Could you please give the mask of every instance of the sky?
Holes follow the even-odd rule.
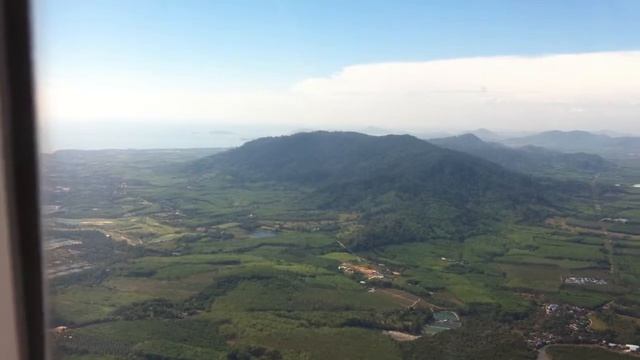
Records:
[[[481,128],[515,132],[557,129],[613,130],[624,133],[640,133],[640,1],[556,1],[368,1],[232,0],[228,1],[158,0],[35,0],[34,7],[35,56],[39,115],[46,148],[230,146],[257,136],[312,129],[383,129],[388,132],[456,132]]]

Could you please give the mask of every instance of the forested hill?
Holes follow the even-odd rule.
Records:
[[[612,137],[605,135],[592,133],[584,131],[548,131],[537,134],[523,137],[507,139],[500,141],[504,144],[511,146],[520,146],[533,145],[564,152],[582,152],[601,155],[608,158],[630,158],[637,159],[640,155],[640,137],[626,136],[628,137]]]
[[[614,164],[595,154],[579,153],[564,153],[535,146],[527,146],[516,148],[511,148],[501,144],[484,141],[472,134],[464,134],[464,135],[428,140],[432,143],[450,149],[470,154],[498,164],[505,167],[519,172],[537,175],[543,175],[553,173],[554,171],[571,172],[588,175],[612,169]]]
[[[514,182],[526,181],[526,178],[512,173],[495,164],[473,158],[467,155],[441,148],[409,135],[372,136],[351,132],[321,132],[300,133],[288,136],[261,138],[247,143],[240,147],[199,160],[191,165],[191,170],[197,172],[222,172],[233,175],[242,180],[256,180],[279,181],[321,185],[376,179],[380,177],[400,180],[408,176],[427,185],[443,177],[449,180],[460,178],[448,184],[464,185],[463,191],[472,188],[487,188],[489,178],[496,182],[504,182],[504,186]]]
[[[445,154],[442,150],[426,142],[407,135],[391,135],[379,137],[350,132],[310,132],[287,136],[262,138],[249,142],[238,148],[205,159],[195,164],[194,169],[198,171],[220,170],[244,179],[299,182],[316,184],[370,177],[390,166],[406,162],[406,157],[416,155],[424,156],[426,160],[435,160]]]
[[[391,242],[420,241],[436,238],[450,238],[461,239],[472,233],[485,232],[501,220],[526,217],[549,203],[544,194],[545,188],[527,176],[515,173],[493,163],[455,151],[444,149],[408,135],[371,136],[348,132],[312,132],[279,137],[264,138],[249,142],[240,147],[202,159],[190,165],[190,171],[201,173],[221,173],[242,181],[272,181],[302,184],[317,188],[316,196],[325,207],[356,210],[363,214],[364,230],[351,240],[353,245],[368,246]]]

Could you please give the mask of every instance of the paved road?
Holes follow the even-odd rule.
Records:
[[[538,350],[538,353],[537,360],[552,360],[551,356],[546,352],[546,350],[547,346],[545,346]]]
[[[614,258],[613,254],[614,248],[613,239],[608,232],[604,223],[601,228],[602,232],[605,237],[604,242],[604,247],[607,251],[608,256],[608,260],[611,274],[616,274],[616,268],[614,262]],[[597,182],[601,173],[597,173],[594,177],[591,183],[592,197],[595,209],[599,212],[602,208],[599,201],[597,189]]]

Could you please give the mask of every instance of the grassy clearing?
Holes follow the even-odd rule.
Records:
[[[192,276],[175,280],[162,280],[147,278],[123,277],[113,277],[104,283],[105,287],[113,289],[117,291],[134,293],[146,296],[150,298],[162,298],[174,301],[179,301],[184,300],[201,290],[212,281],[212,277],[208,274],[198,274]]]
[[[316,311],[320,310],[331,311],[374,310],[389,310],[401,308],[396,301],[381,294],[369,293],[363,288],[347,289],[334,286],[319,287],[317,283],[282,281],[273,280],[269,282],[259,281],[243,281],[234,289],[227,294],[221,297],[213,304],[213,308],[220,310],[235,311]]]
[[[481,283],[472,280],[460,275],[450,274],[445,275],[447,285],[446,288],[458,298],[465,303],[492,303],[496,301],[492,295],[492,290]]]
[[[494,259],[497,262],[502,263],[519,265],[519,264],[542,265],[547,265],[570,269],[580,269],[598,266],[597,263],[590,261],[582,261],[566,259],[554,259],[539,257],[532,253],[528,253],[523,251],[514,251],[508,255]]]
[[[322,360],[327,359],[360,359],[364,360],[387,359],[401,359],[401,353],[396,343],[392,340],[378,331],[350,328],[333,329],[329,328],[320,328],[318,329],[301,329],[291,332],[274,332],[268,335],[256,339],[257,343],[270,347],[291,350],[299,353],[301,358],[305,358]]]
[[[595,331],[604,331],[608,329],[609,328],[606,323],[595,314],[589,314],[589,319],[591,323],[591,328]]]
[[[612,300],[614,296],[608,294],[578,289],[572,289],[568,290],[563,290],[553,293],[547,293],[546,296],[549,301],[559,303],[566,303],[590,309],[594,309]]]
[[[169,357],[184,350],[183,358],[190,359],[211,359],[214,354],[225,355],[227,348],[225,340],[218,332],[219,324],[202,320],[141,320],[139,321],[118,321],[93,325],[68,331],[70,336],[65,337],[65,347],[79,352],[83,351],[106,356],[126,356],[130,354],[138,354],[143,356],[158,355]],[[164,345],[151,347],[150,342]]]
[[[407,243],[407,244],[388,246],[374,255],[378,256],[380,259],[389,261],[393,264],[401,264],[404,266],[414,266],[423,268],[442,269],[449,265],[447,260],[456,260],[460,259],[461,251],[459,244],[451,243]]]
[[[576,359],[585,360],[626,360],[637,359],[637,357],[608,351],[601,348],[590,346],[579,346],[557,345],[549,346],[546,351],[550,354],[553,360],[572,360]]]
[[[272,348],[280,349],[286,359],[400,359],[401,355],[396,344],[378,330],[369,330],[354,328],[310,327],[309,317],[294,319],[290,317],[283,317],[271,312],[254,313],[222,311],[218,313],[215,310],[207,316],[218,318],[222,318],[229,322],[221,327],[221,331],[231,337],[236,344],[252,344]],[[323,319],[329,319],[341,315],[335,312],[303,312],[313,316],[311,319],[324,315]]]
[[[333,260],[334,260],[341,263],[344,262],[357,262],[361,259],[359,256],[351,254],[352,253],[342,252],[332,252],[321,255],[323,256],[321,257]]]
[[[338,246],[335,242],[335,238],[331,237],[324,233],[281,232],[280,232],[273,237],[265,238],[250,238],[244,237],[237,239],[222,241],[217,241],[206,238],[194,243],[189,244],[189,251],[192,253],[217,253],[221,252],[234,253],[250,252],[258,248],[268,246],[286,248],[320,249],[325,248],[337,250]]]
[[[562,283],[561,277],[569,274],[567,270],[556,266],[527,264],[523,265],[507,264],[501,264],[497,267],[506,273],[506,286],[518,289],[527,289],[545,291],[557,291]]]
[[[114,289],[101,286],[73,286],[62,290],[55,294],[52,298],[52,306],[54,310],[54,318],[58,322],[73,324],[80,324],[92,322],[107,318],[110,313],[121,306],[149,299],[151,296],[133,291],[119,291]]]

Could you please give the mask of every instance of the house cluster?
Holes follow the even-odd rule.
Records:
[[[586,317],[589,311],[584,308],[576,306],[570,305],[561,305],[552,303],[550,304],[545,304],[544,306],[545,312],[547,316],[557,314],[564,314],[571,315],[571,317],[580,318]]]
[[[175,226],[183,226],[185,216],[181,212],[177,211],[169,210],[170,211],[165,211],[153,214],[154,219],[160,220],[167,223],[168,225]]]
[[[547,332],[542,332],[544,333],[537,334],[526,340],[528,346],[532,348],[539,349],[549,344],[553,344],[559,342],[559,337],[551,333]]]
[[[276,226],[279,226],[279,230],[305,231],[306,232],[330,231],[338,229],[338,225],[336,221],[288,221],[286,222],[280,223]]]
[[[602,339],[602,334],[592,330],[589,310],[581,307],[563,304],[548,303],[543,306],[544,312],[540,312],[535,325],[528,327],[527,344],[534,349],[539,349],[547,345],[554,344],[589,344],[604,347],[616,352],[627,353],[640,354],[640,346],[632,344],[620,344],[610,343]]]
[[[585,277],[569,276],[564,279],[564,283],[566,284],[587,285],[607,285],[607,281],[603,279],[599,279],[590,277]]]
[[[70,187],[62,186],[55,186],[54,191],[52,192],[57,193],[67,193],[71,191],[71,189]]]
[[[67,338],[68,339],[73,339],[73,336],[68,332],[69,328],[65,326],[58,326],[50,330],[54,336]]]
[[[265,231],[276,232],[282,231],[284,228],[283,224],[277,223],[273,223],[275,224],[268,225],[264,225],[260,226],[260,229]]]
[[[623,351],[621,352],[630,353],[636,353],[640,352],[640,347],[639,345],[629,344],[625,344],[607,343],[607,347],[612,350]]]
[[[68,327],[64,326],[58,326],[54,328],[53,331],[56,334],[61,334],[67,331],[68,329]]]
[[[545,311],[547,315],[550,315],[554,313],[559,309],[559,305],[557,304],[547,304],[545,307]]]
[[[113,191],[112,195],[115,196],[122,196],[127,195],[127,192],[128,186],[126,182],[121,182]]]
[[[232,232],[226,231],[215,226],[206,227],[204,226],[199,226],[194,229],[196,233],[206,234],[209,239],[225,240],[229,240],[235,237]],[[195,241],[197,238],[192,239]]]
[[[601,219],[600,218],[600,222],[617,223],[625,224],[629,222],[629,219],[623,218],[610,218],[606,217]]]
[[[356,265],[348,263],[342,263],[338,268],[338,270],[348,275],[357,274],[364,276],[367,280],[382,279],[384,278],[384,275],[377,270],[369,266],[360,265]]]
[[[575,306],[550,303],[543,306],[544,311],[537,320],[537,324],[533,326],[532,331],[528,331],[528,337],[527,342],[530,347],[537,349],[549,344],[564,343],[596,343],[600,341],[598,335],[592,332],[590,328],[589,312],[587,309]]]

